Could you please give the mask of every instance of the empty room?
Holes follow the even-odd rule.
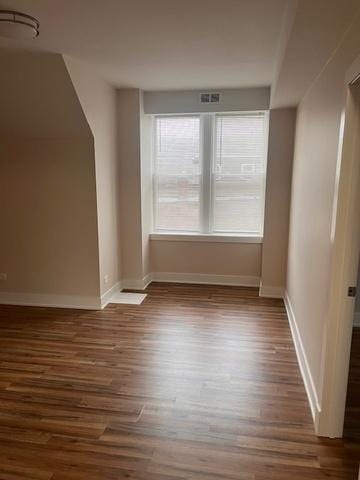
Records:
[[[359,474],[360,442],[360,0],[0,0],[0,480],[357,480]]]

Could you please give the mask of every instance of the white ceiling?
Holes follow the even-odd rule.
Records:
[[[148,90],[210,88],[253,86],[263,86],[270,85],[274,77],[283,13],[288,0],[1,0],[0,5],[33,15],[40,20],[40,36],[31,43],[36,47],[71,55],[94,65],[106,79],[117,86],[138,87]]]
[[[40,35],[37,39],[16,45],[63,53],[80,59],[92,65],[108,82],[120,87],[136,87],[146,90],[197,89],[208,88],[231,88],[272,85],[272,106],[295,105],[319,72],[340,40],[360,5],[358,0],[0,0],[1,8],[15,9],[34,16],[40,20]],[[0,39],[0,48],[12,48],[15,44]]]
[[[298,0],[297,7],[295,11],[288,36],[284,40],[286,44],[277,71],[277,75],[272,84],[272,92],[271,105],[278,107],[296,105],[325,65],[339,44],[343,40],[347,30],[356,17],[360,12],[360,0]]]

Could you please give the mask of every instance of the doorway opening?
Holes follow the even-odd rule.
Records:
[[[360,442],[360,293],[360,265],[359,263],[358,272],[358,277],[356,291],[355,308],[352,335],[349,372],[346,403],[344,426],[344,438],[357,442]]]

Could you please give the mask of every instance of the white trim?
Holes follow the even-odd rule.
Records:
[[[105,308],[109,302],[111,298],[116,292],[120,292],[122,289],[122,283],[120,282],[118,282],[114,285],[104,293],[101,297],[101,308]]]
[[[206,233],[210,231],[212,226],[213,199],[213,161],[214,127],[214,114],[200,115],[201,137],[201,154],[202,164],[200,208],[200,222],[201,232]]]
[[[8,292],[0,292],[0,304],[41,307],[64,308],[82,309],[89,310],[100,310],[106,307],[114,293],[125,289],[144,290],[152,282],[186,283],[235,286],[255,287],[259,287],[261,278],[253,276],[223,275],[219,275],[192,273],[160,272],[148,273],[143,279],[125,279],[120,282],[118,282],[100,297],[77,296],[69,295],[43,294]]]
[[[102,308],[100,297],[83,296],[63,295],[51,294],[29,293],[7,292],[0,292],[0,304],[42,307],[65,308],[99,310]]]
[[[223,275],[192,273],[164,272],[154,272],[148,274],[142,279],[126,279],[121,282],[122,286],[122,289],[126,289],[143,290],[152,282],[186,283],[201,284],[237,286],[254,287],[259,287],[261,278],[253,276]]]
[[[314,423],[316,425],[318,417],[321,413],[321,409],[316,390],[307,358],[298,327],[295,315],[287,292],[285,292],[284,301],[289,323],[293,341],[301,374],[307,395]]]
[[[203,274],[195,273],[153,272],[151,276],[153,281],[158,282],[185,283],[203,284],[239,286],[254,287],[259,287],[261,278],[253,276],[224,275]]]
[[[273,286],[268,286],[264,285],[261,283],[259,291],[259,295],[260,297],[271,298],[284,298],[284,292],[285,292],[283,287]]]
[[[261,244],[263,241],[263,237],[256,235],[252,236],[220,234],[179,233],[165,232],[163,233],[157,232],[150,234],[150,240],[173,241],[200,242],[228,243],[250,243]]]
[[[355,312],[354,315],[354,319],[353,326],[358,327],[360,327],[360,312]]]
[[[126,279],[122,280],[121,284],[122,286],[122,290],[126,289],[143,290],[145,289],[152,280],[152,274],[150,273],[145,276],[145,277],[138,279]]]
[[[262,237],[264,233],[265,217],[265,206],[266,196],[267,174],[268,165],[269,145],[269,132],[270,114],[267,110],[264,114],[264,126],[265,130],[264,141],[264,172],[262,184],[262,194],[261,217],[262,221],[260,234],[261,233]]]

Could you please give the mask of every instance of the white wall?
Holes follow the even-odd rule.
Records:
[[[292,308],[307,365],[307,374],[314,398],[321,409],[322,395],[322,360],[324,336],[329,304],[329,276],[332,246],[330,237],[335,189],[335,180],[340,122],[344,98],[345,72],[360,53],[360,18],[357,16],[343,41],[300,103],[298,110],[297,127],[293,173],[288,260],[287,283],[288,298]]]
[[[116,91],[84,64],[70,57],[64,57],[72,81],[77,93],[94,138],[95,152],[96,181],[99,253],[100,285],[102,295],[120,281],[120,177],[117,147],[117,112]]]

